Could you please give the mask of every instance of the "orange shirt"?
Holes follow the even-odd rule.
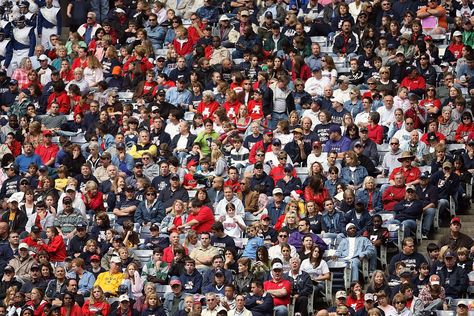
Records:
[[[447,20],[446,15],[446,11],[442,6],[438,6],[434,9],[438,11],[439,15],[437,16],[438,20],[438,27],[440,27],[446,29],[448,28]],[[421,8],[417,11],[417,15],[421,13],[426,13],[429,8],[426,6]]]

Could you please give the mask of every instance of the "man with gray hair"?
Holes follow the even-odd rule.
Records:
[[[290,266],[290,271],[284,274],[283,278],[289,281],[293,284],[293,289],[296,294],[291,295],[296,298],[295,307],[295,314],[299,313],[303,316],[308,316],[308,301],[313,291],[313,286],[312,282],[311,277],[308,273],[304,271],[300,271],[301,260],[297,257],[294,257],[289,260]]]
[[[218,298],[215,293],[211,292],[210,292],[205,295],[206,299],[206,309],[203,310],[201,314],[203,316],[215,316],[219,312],[222,310],[226,310],[221,306],[220,306]]]

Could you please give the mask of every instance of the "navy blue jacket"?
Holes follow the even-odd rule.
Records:
[[[253,316],[271,316],[273,315],[273,311],[274,305],[272,296],[266,293],[262,296],[264,297],[259,296],[251,295],[253,296],[248,295],[246,299],[245,308],[246,308],[251,311]],[[263,301],[263,303],[261,304],[257,304],[257,301]]]
[[[195,269],[193,273],[194,274],[188,275],[190,274],[185,273],[180,276],[180,280],[183,287],[183,291],[186,293],[191,294],[201,293],[201,290],[203,278],[201,274]]]
[[[400,221],[409,220],[415,220],[420,218],[423,211],[423,202],[420,200],[408,201],[404,199],[396,204],[393,211],[396,213],[395,218],[396,219]]]

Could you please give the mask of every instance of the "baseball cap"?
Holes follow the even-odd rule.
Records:
[[[112,70],[112,75],[120,75],[121,73],[121,67],[119,66],[114,66]]]
[[[456,255],[453,251],[449,250],[445,252],[444,257],[445,258],[452,258],[456,257]]]
[[[34,262],[31,266],[30,270],[31,268],[31,270],[35,269],[39,269],[40,267],[40,265],[36,262]]]
[[[29,249],[29,248],[28,244],[24,243],[20,243],[18,247],[18,249]]]
[[[402,268],[400,272],[400,276],[406,275],[410,275],[411,277],[412,273],[412,270],[409,268],[406,267]]]
[[[178,179],[179,180],[180,179],[178,174],[174,173],[170,175],[170,179]]]
[[[336,299],[341,298],[346,298],[347,296],[347,295],[346,291],[340,290],[341,291],[337,291],[335,297]]]
[[[143,163],[140,161],[139,161],[135,163],[134,167],[143,167]]]
[[[420,179],[426,179],[430,177],[428,176],[430,176],[428,171],[424,171],[426,172],[422,172],[420,175]]]
[[[103,152],[100,158],[103,159],[111,159],[111,154],[108,152]]]
[[[317,141],[314,141],[312,145],[313,148],[318,147],[322,147],[322,146],[321,142]]]
[[[100,261],[100,257],[98,255],[94,255],[92,256],[91,256],[90,260],[92,261],[96,260],[94,261]]]
[[[433,285],[440,285],[440,281],[438,280],[430,280],[430,284]]]
[[[6,271],[15,272],[15,270],[12,266],[8,265],[4,268],[5,273]]]
[[[371,293],[366,293],[364,296],[364,300],[367,301],[375,301],[374,295]]]
[[[333,96],[331,99],[331,102],[337,102],[341,104],[345,103],[344,102],[344,100],[342,96],[338,95],[337,96]]]
[[[284,167],[284,172],[292,172],[293,170],[294,169],[292,164],[288,163],[286,163]]]
[[[341,134],[341,129],[339,125],[331,125],[329,129],[329,133],[337,132],[337,133]]]
[[[411,184],[406,186],[406,191],[411,190],[415,191],[415,189],[414,185]]]
[[[453,33],[453,37],[460,36],[462,36],[462,33],[460,31],[456,31]]]
[[[127,294],[123,294],[119,296],[119,302],[128,301],[130,301],[129,298]]]
[[[312,68],[312,72],[317,72],[321,71],[321,67],[318,65],[317,65]]]
[[[215,272],[215,276],[223,276],[224,274],[222,270],[221,269],[217,269]]]
[[[128,192],[132,191],[135,191],[135,187],[131,185],[128,185],[125,187],[125,191],[130,191]]]
[[[125,14],[126,12],[122,9],[120,8],[116,8],[115,11],[116,13],[120,13]]]
[[[405,54],[403,50],[397,50],[396,53],[396,55],[400,55],[400,54],[404,56],[405,56]]]
[[[459,301],[456,306],[461,306],[462,305],[467,307],[468,305],[469,304],[465,301]]]
[[[244,10],[240,12],[240,16],[249,16],[249,11],[245,10]]]
[[[349,78],[346,76],[345,75],[341,75],[340,77],[339,75],[338,81],[340,82],[349,83]]]
[[[268,128],[264,130],[264,134],[267,135],[273,135],[273,130]]]
[[[461,224],[461,219],[458,217],[454,217],[452,218],[450,223],[453,224],[453,223],[457,223]]]
[[[159,230],[159,225],[157,223],[153,223],[150,227],[150,230]]]
[[[265,18],[267,18],[272,19],[273,17],[273,16],[272,12],[268,11],[265,13]]]
[[[43,61],[48,60],[48,58],[45,54],[41,54],[38,58],[38,61]]]
[[[29,179],[27,178],[23,178],[20,180],[20,184],[25,184],[23,183],[29,184]]]
[[[282,263],[278,262],[274,263],[272,266],[272,270],[282,270],[283,268],[283,267]]]
[[[65,190],[66,192],[71,191],[76,191],[76,188],[72,185],[68,185]]]
[[[34,226],[32,227],[31,228],[31,232],[36,234],[41,232],[41,230],[38,226]]]
[[[163,89],[159,89],[161,90],[158,90],[157,94],[160,95],[166,95],[166,91]]]
[[[115,263],[117,264],[121,263],[121,259],[117,256],[112,256],[110,260],[111,263]]]
[[[261,162],[257,162],[256,164],[255,162],[254,169],[263,169],[263,164]]]
[[[442,166],[444,170],[444,168],[452,168],[452,166],[451,162],[447,161],[445,161]]]
[[[294,129],[293,132],[294,133],[298,133],[303,134],[303,130],[300,128],[298,127]]]
[[[368,128],[365,126],[362,127],[358,130],[363,133],[368,132]]]
[[[220,21],[228,21],[231,19],[226,15],[225,14],[221,16],[219,20]]]
[[[272,144],[273,145],[277,145],[275,146],[281,145],[281,143],[280,139],[277,138],[273,139]]]
[[[268,214],[264,214],[261,216],[261,220],[271,219],[270,218],[270,216]]]
[[[426,35],[425,37],[424,35],[424,41],[432,41],[432,37],[430,35]]]
[[[86,229],[87,227],[86,223],[82,222],[83,223],[79,223],[76,225],[76,229]]]
[[[440,65],[440,67],[449,67],[449,63],[447,62],[442,62]]]
[[[172,277],[170,281],[170,286],[176,285],[180,285],[182,284],[179,278],[177,277]]]
[[[18,85],[18,81],[14,79],[12,79],[9,81],[9,85]]]
[[[278,188],[274,188],[272,192],[272,195],[281,194],[283,194],[283,190],[281,188],[277,187]]]
[[[124,150],[125,148],[125,144],[121,142],[116,144],[116,149],[119,150]]]
[[[362,146],[362,143],[360,141],[356,141],[354,144],[354,147],[358,147]]]

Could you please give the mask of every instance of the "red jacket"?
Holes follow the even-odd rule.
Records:
[[[146,57],[144,57],[140,60],[141,64],[141,69],[143,73],[146,73],[146,71],[150,70],[154,67],[153,64],[150,63]],[[136,56],[133,56],[127,60],[123,67],[123,71],[126,72],[128,71],[131,63],[138,60]]]
[[[403,79],[400,86],[402,87],[406,87],[409,91],[413,91],[418,89],[425,90],[426,90],[426,82],[423,76],[418,75],[416,78],[412,79],[411,79],[407,76]]]
[[[165,262],[170,263],[172,262],[174,258],[174,254],[172,246],[171,245],[169,246],[163,250],[163,256],[162,260]],[[186,255],[188,255],[188,250],[186,247],[184,248]]]
[[[429,145],[428,138],[428,133],[423,134],[420,140],[426,144]],[[438,141],[445,140],[446,138],[442,133],[436,132],[435,131],[436,138],[437,136]]]
[[[90,307],[96,308],[94,309],[101,312],[100,313],[104,316],[105,316],[109,315],[110,309],[110,305],[107,301],[101,302],[95,302],[94,304],[90,304],[90,299],[83,304],[82,311],[83,316],[93,316],[97,315],[96,311],[92,311],[91,312]]]
[[[382,197],[383,207],[385,211],[393,211],[395,205],[399,202],[405,198],[406,188],[405,186],[401,187],[394,186],[390,186],[383,192]]]
[[[55,236],[52,240],[50,240],[48,244],[43,243],[43,244],[39,246],[48,253],[50,257],[50,261],[53,262],[64,262],[65,259],[67,255],[66,252],[66,246],[62,237],[58,235],[59,236]]]
[[[70,107],[71,102],[69,97],[66,91],[63,91],[58,93],[54,92],[48,97],[47,111],[48,110],[50,109],[51,105],[54,101],[59,104],[59,112],[62,114],[67,115],[69,114],[71,110],[71,105]]]
[[[306,202],[313,201],[318,206],[318,210],[323,210],[323,204],[326,199],[330,198],[329,191],[325,188],[323,188],[321,192],[317,193],[314,193],[313,189],[309,186],[307,186],[304,191],[304,198]]]
[[[44,314],[44,308],[47,303],[47,301],[43,300],[36,306],[32,300],[28,301],[27,301],[25,305],[28,306],[32,307],[34,310],[33,315],[36,316],[43,316]]]
[[[473,123],[467,124],[460,123],[456,131],[455,137],[455,141],[458,142],[465,142],[465,140],[464,138],[468,136],[471,132],[474,132],[474,125]]]
[[[417,167],[412,167],[412,166],[405,170],[402,165],[401,167],[394,168],[391,173],[389,177],[389,180],[394,180],[395,176],[397,173],[401,173],[404,175],[406,183],[410,183],[420,178],[421,173],[420,169]]]
[[[292,81],[296,80],[298,78],[303,79],[301,80],[305,81],[311,77],[312,77],[312,73],[310,68],[305,64],[303,64],[300,70],[299,76],[297,78],[296,73],[293,68],[292,71]]]
[[[180,43],[176,37],[173,41],[173,46],[178,56],[185,56],[189,54],[193,51],[193,44],[192,40],[188,39],[187,38],[185,42]]]

